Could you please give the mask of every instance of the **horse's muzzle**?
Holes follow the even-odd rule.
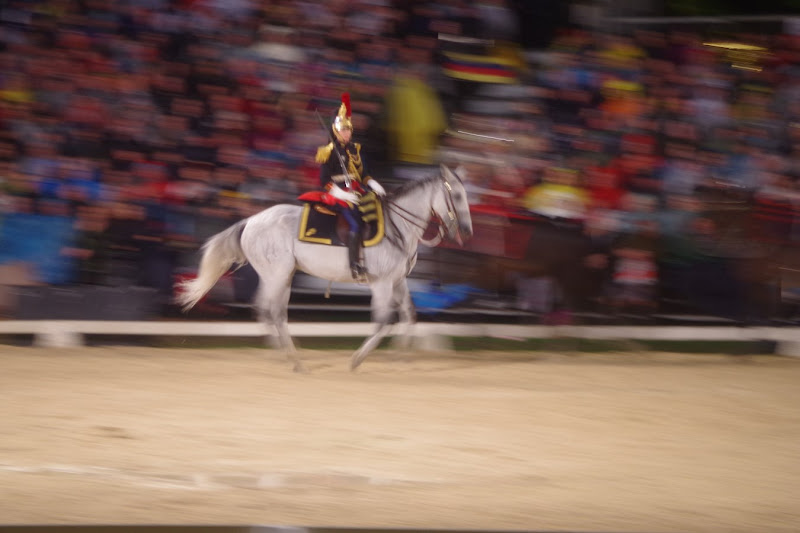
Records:
[[[455,241],[459,246],[463,246],[466,240],[468,240],[472,235],[472,231],[471,227],[467,225],[459,224],[455,231],[450,230],[450,236],[451,240]]]

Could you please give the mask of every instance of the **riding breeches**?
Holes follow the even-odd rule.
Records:
[[[342,214],[347,223],[349,228],[349,232],[354,233],[360,233],[361,229],[361,214],[357,206],[350,207],[340,206],[337,208]]]

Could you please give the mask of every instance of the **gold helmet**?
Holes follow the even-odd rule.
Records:
[[[351,110],[350,97],[348,93],[343,93],[341,99],[342,99],[342,103],[334,120],[333,123],[332,129],[337,138],[341,140],[339,133],[344,130],[352,130],[353,128],[351,118]]]

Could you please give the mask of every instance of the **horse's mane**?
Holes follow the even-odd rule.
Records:
[[[390,192],[388,196],[395,198],[402,197],[440,178],[439,174],[432,174],[422,178],[409,180],[403,183],[402,185]]]

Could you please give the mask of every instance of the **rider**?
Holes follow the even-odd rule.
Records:
[[[317,151],[316,160],[320,165],[320,184],[329,195],[336,199],[332,204],[333,209],[341,212],[348,225],[347,243],[351,273],[355,280],[366,274],[365,268],[360,264],[360,250],[362,242],[361,214],[358,208],[360,197],[365,191],[365,185],[381,196],[385,196],[385,190],[377,181],[368,175],[361,154],[361,144],[352,142],[352,133],[351,110],[349,94],[345,93],[342,97],[342,103],[333,122],[332,129],[334,140]]]

